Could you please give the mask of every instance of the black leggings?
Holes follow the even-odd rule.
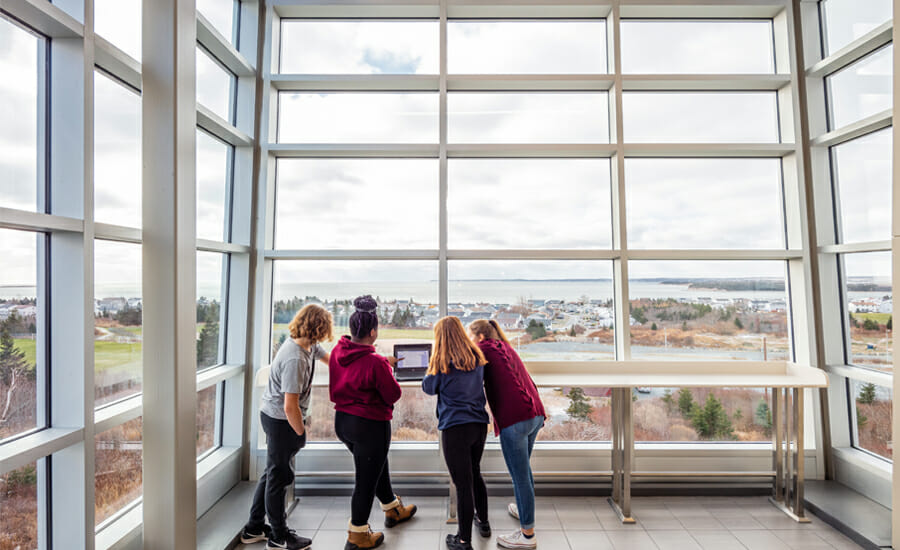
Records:
[[[273,418],[260,411],[261,424],[267,437],[267,465],[258,482],[251,507],[250,518],[247,525],[253,529],[260,528],[264,525],[267,514],[274,533],[278,538],[284,536],[287,529],[285,510],[285,501],[286,489],[295,479],[293,460],[298,451],[305,446],[306,436],[298,436],[287,420]]]
[[[381,504],[389,504],[396,498],[392,489],[389,471],[388,458],[391,436],[391,421],[379,421],[368,419],[338,411],[335,417],[335,431],[337,436],[347,447],[353,455],[355,468],[355,485],[351,502],[351,520],[354,526],[362,526],[367,525],[374,497],[377,496]]]
[[[473,518],[476,510],[480,521],[488,521],[488,503],[486,486],[481,474],[480,465],[487,434],[487,425],[480,423],[466,423],[448,428],[442,431],[443,454],[451,477],[456,487],[458,524],[459,535],[462,541],[471,542]]]

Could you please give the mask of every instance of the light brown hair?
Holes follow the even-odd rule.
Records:
[[[486,339],[492,339],[510,343],[499,324],[494,320],[477,319],[469,325],[469,330],[476,335],[481,335]]]
[[[434,350],[427,373],[433,375],[439,372],[446,374],[450,373],[451,365],[458,370],[465,371],[470,371],[486,363],[485,357],[479,348],[467,337],[464,326],[457,317],[450,316],[440,319],[434,326],[435,343]]]
[[[333,322],[331,313],[321,306],[314,304],[308,304],[298,311],[288,327],[291,339],[306,337],[314,343],[333,340],[333,335],[332,328]]]

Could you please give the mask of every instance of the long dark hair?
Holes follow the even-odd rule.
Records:
[[[377,303],[375,299],[370,295],[357,297],[354,301],[354,305],[357,310],[350,316],[349,323],[350,331],[352,336],[357,339],[363,339],[369,336],[371,331],[378,328]]]

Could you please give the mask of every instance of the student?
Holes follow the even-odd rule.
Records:
[[[289,325],[290,338],[284,341],[271,364],[268,385],[261,398],[260,419],[267,438],[267,462],[265,472],[261,475],[253,498],[249,520],[241,532],[241,542],[247,544],[267,540],[267,549],[304,550],[311,547],[311,540],[300,536],[287,527],[285,509],[286,488],[294,481],[293,459],[306,442],[305,426],[308,422],[308,412],[316,359],[329,360],[329,355],[317,343],[333,339],[331,314],[321,306],[310,304],[303,307],[295,316]],[[272,527],[264,524],[267,514]]]
[[[370,295],[354,299],[355,310],[349,321],[351,335],[342,337],[332,352],[329,363],[330,397],[335,404],[335,433],[353,455],[355,470],[355,484],[351,502],[351,516],[345,550],[369,549],[379,546],[384,540],[383,533],[371,531],[368,521],[373,499],[376,495],[385,514],[385,527],[390,528],[413,517],[417,509],[415,505],[406,505],[394,494],[391,484],[388,461],[393,405],[401,397],[401,389],[392,372],[391,361],[377,354],[373,345],[378,336],[377,303]]]
[[[486,396],[494,417],[495,433],[499,434],[503,456],[512,479],[516,502],[509,505],[508,510],[511,515],[519,520],[521,528],[508,535],[498,536],[498,545],[507,548],[537,548],[537,539],[534,532],[535,510],[534,484],[530,462],[530,458],[536,437],[545,420],[545,412],[536,387],[520,358],[495,320],[475,320],[469,327],[469,336],[478,346],[487,360],[484,377]]]
[[[471,540],[473,519],[482,537],[490,537],[491,531],[488,519],[488,503],[486,485],[481,475],[480,464],[485,444],[489,419],[487,412],[483,381],[485,359],[481,351],[468,337],[459,319],[451,316],[439,320],[434,327],[435,342],[434,352],[421,387],[426,394],[438,396],[437,411],[441,433],[444,458],[457,492],[458,534],[447,534],[446,543],[449,550],[472,550]]]

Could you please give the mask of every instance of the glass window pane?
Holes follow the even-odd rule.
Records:
[[[196,456],[199,457],[211,449],[218,447],[216,428],[218,386],[211,386],[197,393],[197,433]]]
[[[142,175],[141,154],[142,143],[141,126],[142,108],[140,95],[101,72],[95,70],[94,149],[94,219],[99,222],[140,228],[142,220],[141,188]]]
[[[892,129],[888,128],[831,148],[835,185],[838,192],[840,219],[840,242],[845,243],[887,240],[891,239],[892,165]]]
[[[273,355],[287,337],[289,323],[299,309],[308,303],[319,303],[333,314],[335,341],[320,343],[329,352],[342,335],[349,334],[349,317],[354,311],[352,302],[357,296],[369,294],[378,300],[380,321],[379,338],[375,345],[377,352],[383,355],[391,355],[394,344],[400,342],[412,343],[433,340],[432,324],[438,319],[438,266],[436,261],[276,261],[274,267],[273,298]]]
[[[94,353],[95,375],[95,405],[99,406],[140,392],[142,379],[142,302],[141,298],[142,254],[140,245],[98,240],[95,243],[95,304]]]
[[[457,93],[448,95],[448,141],[453,143],[609,143],[608,94],[604,93]]]
[[[631,355],[636,359],[671,360],[788,360],[792,356],[788,326],[785,263],[777,261],[631,261],[629,265],[629,289],[631,309]]]
[[[773,249],[784,248],[783,202],[781,196],[781,162],[777,159],[666,159],[626,159],[626,198],[629,247],[651,249],[746,249],[750,248]]]
[[[545,387],[538,388],[541,400],[548,414],[544,426],[537,435],[538,441],[569,441],[582,442],[611,440],[611,393],[609,388],[579,387],[566,387],[553,388]],[[575,403],[581,405],[581,412],[574,415],[568,410]],[[499,441],[490,430],[489,439]]]
[[[436,410],[436,396],[429,396],[416,387],[404,387],[400,400],[394,404],[391,440],[395,442],[436,442],[438,437]],[[329,397],[329,390],[327,386],[317,386],[312,388],[310,404],[310,423],[307,427],[307,437],[309,442],[339,442],[334,430],[334,406]],[[298,460],[302,460],[303,456],[298,456]]]
[[[892,108],[892,82],[893,46],[889,45],[826,78],[831,113],[830,128],[837,129],[867,117]]]
[[[228,209],[230,201],[232,147],[197,129],[197,156],[196,161],[197,181],[197,210],[196,229],[198,238],[219,241],[226,241],[228,236],[228,224],[230,220]]]
[[[522,74],[603,73],[607,72],[606,31],[606,20],[585,21],[449,21],[448,26],[448,73],[479,74]]]
[[[625,141],[631,143],[704,143],[711,142],[754,143],[777,143],[779,138],[776,94],[767,92],[624,92],[623,99]]]
[[[95,526],[99,525],[142,496],[142,418],[139,417],[95,436]]]
[[[448,170],[449,186],[448,197],[449,247],[463,249],[491,248],[546,249],[611,248],[611,217],[610,162],[606,159],[451,159]],[[566,223],[562,220],[578,220],[578,224]]]
[[[138,61],[141,61],[142,43],[142,0],[95,0],[94,7],[94,28],[96,33]]]
[[[893,411],[893,392],[892,388],[849,379],[851,392],[855,405],[852,411],[853,423],[852,427],[855,446],[889,459],[893,457],[892,415]]]
[[[43,321],[43,314],[38,300],[43,284],[39,276],[38,251],[43,249],[41,241],[45,239],[45,235],[28,232],[0,229],[0,256],[5,260],[0,271],[0,441],[38,427],[38,401],[44,390],[38,388],[39,370],[38,361],[45,334],[39,327]]]
[[[203,252],[197,251],[197,313],[196,317],[197,327],[197,370],[223,363],[223,348],[224,330],[220,330],[221,323],[224,319],[225,282],[227,275],[227,259],[225,254],[214,252]]]
[[[633,410],[636,441],[669,441],[673,442],[696,441],[772,442],[772,423],[770,390],[751,388],[635,388]]]
[[[285,20],[281,27],[281,73],[331,74],[437,74],[439,70],[439,26],[437,21],[317,21]]]
[[[33,462],[16,470],[0,475],[0,511],[0,548],[14,550],[30,550],[39,548],[38,477],[38,467],[44,467],[43,463]]]
[[[196,0],[196,9],[228,40],[234,42],[235,28],[235,9],[240,7],[240,3],[235,0]]]
[[[38,187],[43,184],[39,179],[44,161],[41,157],[44,147],[40,128],[42,108],[39,103],[43,95],[38,85],[43,81],[38,72],[43,65],[42,53],[46,42],[0,16],[0,74],[5,75],[0,84],[0,104],[3,114],[3,122],[0,126],[0,207],[34,211],[43,208],[38,203]]]
[[[457,316],[467,325],[477,319],[496,319],[523,360],[575,360],[614,359],[612,263],[607,261],[452,261],[448,263],[449,277],[449,315]]]
[[[230,122],[234,121],[232,114],[233,108],[232,92],[234,81],[234,76],[218,63],[202,48],[198,47],[196,51],[196,87],[197,103],[204,106],[224,120]]]
[[[436,249],[438,245],[438,160],[430,159],[281,159],[277,162],[275,247],[285,249],[363,249],[367,248],[390,249]]]
[[[891,0],[867,0],[863,2],[856,0],[824,0],[820,3],[823,15],[823,32],[825,37],[826,53],[832,54],[878,26],[892,19],[892,5]]]
[[[851,348],[848,354],[848,359],[851,364],[888,372],[893,371],[892,305],[891,252],[884,252],[842,255],[845,270],[846,292],[846,305],[848,314]]]
[[[288,143],[438,143],[438,94],[428,93],[329,93],[319,94],[297,93],[280,93],[279,125],[279,142]]]
[[[622,71],[627,74],[753,74],[774,72],[774,59],[772,27],[771,21],[755,20],[742,21],[626,20],[621,22],[622,56]]]

